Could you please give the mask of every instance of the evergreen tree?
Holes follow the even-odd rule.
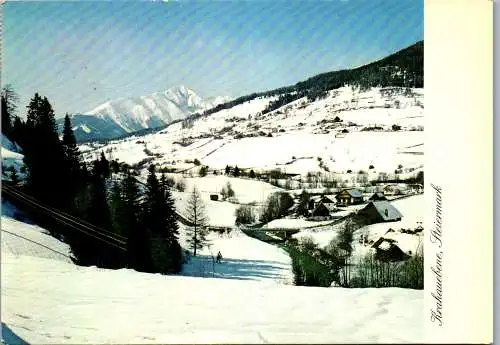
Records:
[[[240,170],[237,165],[236,165],[234,169],[233,174],[235,177],[239,177],[240,174]]]
[[[140,193],[136,179],[129,171],[122,181],[121,188],[122,202],[119,210],[117,219],[119,224],[120,231],[127,237],[127,266],[138,271],[147,272],[153,272],[153,263],[151,259],[151,247],[150,240],[151,236],[149,230],[140,223],[141,208],[139,203]]]
[[[122,231],[121,227],[120,218],[122,215],[120,212],[123,206],[122,195],[122,191],[121,186],[119,182],[114,182],[111,188],[109,202],[109,206],[111,217],[112,225],[115,232],[123,236],[127,236]]]
[[[162,273],[175,273],[180,270],[181,256],[181,250],[177,241],[178,231],[178,227],[175,212],[174,203],[168,188],[165,190],[156,177],[155,166],[151,165],[149,168],[149,173],[147,181],[146,199],[144,205],[144,224],[151,233],[152,251],[152,258],[156,269]]]
[[[13,122],[11,130],[11,139],[22,147],[23,147],[24,140],[23,137],[25,133],[24,132],[24,128],[25,124],[21,119],[19,116],[15,116]]]
[[[11,137],[13,125],[13,118],[15,114],[17,108],[17,104],[19,100],[18,96],[9,83],[2,88],[0,97],[1,101],[1,117],[2,115],[1,123],[2,133],[8,137],[13,140],[13,138]]]
[[[102,153],[101,151],[100,162],[100,166],[102,175],[106,178],[110,176],[110,167],[109,162],[106,158],[103,151]]]
[[[229,175],[231,170],[229,166],[227,165],[226,164],[225,170],[225,174],[228,175]]]
[[[309,206],[310,196],[308,192],[304,189],[300,195],[299,198],[299,202],[297,208],[297,214],[303,216],[308,216]]]
[[[106,194],[105,181],[99,176],[92,176],[92,180],[90,186],[90,203],[86,213],[87,213],[87,221],[107,232],[113,232],[112,220]],[[95,252],[96,265],[103,267],[112,268],[120,267],[121,262],[118,250],[114,247],[97,240],[94,246],[96,253]]]
[[[160,188],[164,191],[166,191],[169,186],[168,187],[168,182],[166,176],[164,172],[163,171],[160,180]]]
[[[59,208],[64,208],[71,203],[71,197],[68,186],[69,172],[67,168],[64,152],[57,131],[53,109],[46,97],[42,97],[36,94],[28,106],[26,128],[26,134],[23,141],[24,162],[28,170],[27,182],[30,189],[34,196],[43,202]]]
[[[84,177],[81,170],[81,159],[79,151],[76,143],[76,139],[74,135],[70,119],[67,113],[64,120],[62,144],[65,156],[66,164],[66,168],[69,172],[68,187],[70,190],[71,198],[74,198],[78,190],[82,187],[84,183],[83,179]]]
[[[199,192],[195,187],[192,192],[190,197],[187,202],[186,214],[186,218],[190,224],[188,227],[187,232],[188,237],[187,242],[193,250],[193,255],[196,256],[197,250],[202,248],[209,243],[206,238],[208,232],[207,227],[208,219],[205,212],[205,207]]]

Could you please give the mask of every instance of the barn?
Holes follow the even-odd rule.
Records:
[[[369,224],[385,222],[391,222],[400,221],[403,216],[396,207],[387,201],[372,201],[357,213],[361,217]]]

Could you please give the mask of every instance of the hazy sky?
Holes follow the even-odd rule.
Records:
[[[2,84],[11,83],[21,97],[19,115],[24,116],[29,99],[37,92],[49,98],[58,116],[68,113],[85,112],[110,99],[142,95],[165,90],[174,85],[183,84],[193,89],[202,97],[222,95],[237,96],[292,84],[322,72],[358,66],[380,58],[423,39],[423,0],[344,0],[318,1],[314,0],[288,1],[206,1],[147,2],[125,1],[103,2],[7,2],[4,7]]]

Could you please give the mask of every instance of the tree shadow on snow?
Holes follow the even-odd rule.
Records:
[[[221,263],[215,263],[211,256],[201,256],[190,258],[190,262],[186,264],[183,270],[183,274],[188,276],[209,277],[243,280],[259,280],[268,279],[281,280],[283,277],[283,264],[275,261],[236,259],[223,259]]]

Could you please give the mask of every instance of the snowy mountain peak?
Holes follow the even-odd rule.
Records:
[[[76,115],[72,117],[73,124],[82,129],[76,132],[77,140],[100,139],[110,139],[124,134],[146,129],[161,127],[174,121],[183,119],[191,114],[203,111],[228,101],[230,97],[219,96],[205,100],[193,90],[186,86],[181,84],[162,91],[142,96],[116,99],[107,101],[83,115]]]

